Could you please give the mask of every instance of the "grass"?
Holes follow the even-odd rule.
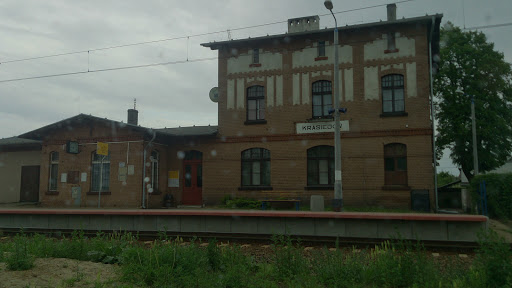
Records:
[[[480,247],[472,264],[464,263],[455,256],[443,256],[445,265],[441,265],[426,252],[420,244],[399,240],[391,242],[386,242],[371,249],[356,250],[339,248],[334,251],[323,249],[305,252],[300,242],[286,236],[278,235],[273,237],[273,244],[265,257],[257,258],[244,252],[239,246],[219,246],[215,240],[211,240],[205,248],[197,238],[185,246],[181,238],[171,239],[163,235],[149,247],[138,241],[136,236],[128,233],[115,233],[111,235],[99,233],[94,237],[89,238],[79,231],[68,238],[60,239],[53,239],[38,235],[29,236],[21,233],[10,240],[0,243],[0,250],[8,253],[1,261],[13,261],[17,266],[30,269],[30,265],[26,266],[20,262],[26,256],[31,259],[49,257],[63,257],[86,261],[94,261],[108,263],[117,263],[119,267],[119,279],[115,280],[116,285],[128,287],[329,287],[469,287],[512,287],[512,249],[492,231],[481,235]],[[64,287],[77,287],[85,281],[77,269],[77,275],[60,283]],[[93,282],[86,282],[97,287],[104,287],[110,283],[102,283],[98,280]]]

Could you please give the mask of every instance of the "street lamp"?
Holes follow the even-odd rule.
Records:
[[[342,183],[341,156],[340,126],[339,91],[339,85],[338,40],[338,36],[337,19],[332,11],[333,7],[332,1],[326,0],[324,3],[325,7],[330,11],[335,20],[334,39],[334,101],[334,117],[335,125],[334,133],[335,155],[335,176],[334,189],[333,210],[338,212],[342,210],[343,206]]]
[[[475,110],[474,95],[470,95],[465,93],[459,88],[455,91],[462,94],[463,92],[463,95],[471,97],[471,109],[472,129],[473,155],[474,175],[475,176],[479,174],[478,159],[476,132],[476,121]]]

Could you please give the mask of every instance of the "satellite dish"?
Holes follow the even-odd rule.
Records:
[[[209,97],[212,102],[217,103],[218,101],[219,94],[218,91],[218,87],[214,87],[210,90],[209,95]]]

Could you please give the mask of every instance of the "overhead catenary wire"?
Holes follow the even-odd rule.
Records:
[[[208,58],[188,59],[184,60],[164,62],[155,63],[138,65],[117,67],[91,70],[71,72],[54,74],[51,74],[36,76],[17,78],[10,79],[4,80],[0,80],[0,83],[13,82],[17,81],[30,80],[45,78],[50,78],[64,76],[92,73],[112,71],[133,69],[159,66],[188,63],[204,61],[215,60],[219,57],[210,57]]]
[[[19,81],[40,79],[45,78],[49,78],[73,75],[103,72],[144,68],[159,66],[163,66],[181,64],[200,62],[206,61],[227,59],[233,56],[230,55],[222,57],[209,57],[193,59],[188,58],[183,60],[161,62],[146,64],[126,66],[112,67],[113,68],[96,69],[90,70],[88,66],[88,71],[78,71],[63,73],[51,74],[35,76],[15,78],[3,80],[0,80],[0,83],[14,82]],[[357,41],[350,41],[345,44],[365,43],[367,41],[361,40]],[[305,49],[300,47],[295,49],[287,49],[288,52],[292,52],[299,51]],[[267,51],[260,53],[260,55],[269,54],[275,53],[275,51]],[[335,45],[331,43],[326,45],[326,47],[333,46]],[[419,35],[412,34],[408,36],[414,37]],[[317,49],[312,47],[306,49]]]
[[[130,43],[110,46],[105,47],[82,50],[73,51],[61,53],[38,56],[2,61],[0,61],[0,64],[4,64],[18,62],[34,60],[48,58],[64,56],[78,54],[88,53],[98,51],[114,49],[120,48],[164,42],[176,40],[185,39],[229,32],[249,29],[262,27],[272,25],[287,23],[288,20],[281,21],[271,22],[243,27],[233,28],[211,32],[202,33],[190,35],[173,37],[154,40]],[[388,4],[380,4],[376,5],[362,7],[335,12],[332,12],[335,14],[340,14],[385,6]],[[403,0],[394,3],[397,4],[414,1],[415,0]],[[332,15],[329,13],[318,15],[321,16],[325,16]]]
[[[507,22],[509,23],[494,24],[490,25],[476,26],[464,28],[464,30],[470,30],[483,29],[487,29],[500,27],[511,26],[512,24],[512,22]]]

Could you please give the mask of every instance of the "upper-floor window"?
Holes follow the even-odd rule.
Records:
[[[247,89],[247,121],[256,121],[265,119],[265,111],[264,86],[252,86]]]
[[[383,113],[396,113],[405,112],[404,95],[404,79],[403,75],[397,74],[385,75],[381,80],[382,90],[382,105]]]
[[[332,186],[334,182],[334,146],[317,146],[311,148],[307,150],[307,186],[314,186],[318,185],[325,186]]]
[[[261,63],[259,61],[259,49],[255,48],[254,50],[253,48],[252,63],[255,64]]]
[[[407,186],[407,148],[405,144],[397,143],[392,143],[384,146],[385,185],[396,185]]]
[[[329,111],[332,107],[332,88],[331,81],[321,80],[322,81],[317,81],[313,83],[312,88],[313,118],[321,118],[330,117]]]
[[[91,184],[91,192],[99,192],[101,187],[101,192],[109,192],[110,172],[110,156],[99,155],[94,152],[93,151],[92,158]]]
[[[270,186],[270,151],[266,149],[262,148],[253,148],[242,151],[242,187]]]
[[[318,55],[316,56],[321,57],[327,56],[325,54],[325,41],[319,41],[318,44],[317,49]]]
[[[159,152],[155,150],[151,152],[150,161],[151,159],[151,188],[152,186],[154,192],[157,192],[159,180]]]
[[[57,190],[58,176],[58,170],[59,156],[59,152],[51,152],[50,155],[50,160],[49,187],[49,191],[55,191]]]

